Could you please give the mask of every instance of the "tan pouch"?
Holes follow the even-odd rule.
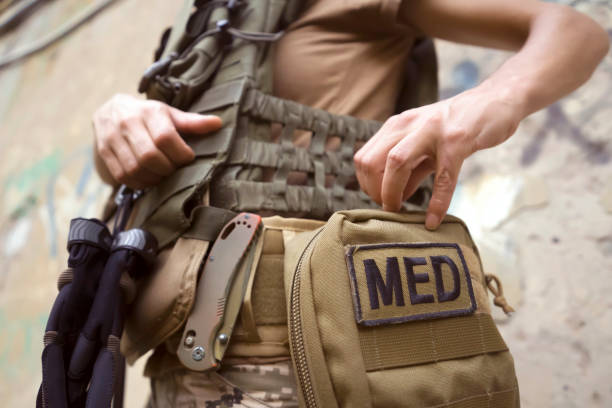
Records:
[[[491,317],[485,280],[477,250],[464,224],[455,217],[447,216],[438,230],[433,232],[424,229],[424,213],[397,214],[374,210],[354,210],[335,213],[325,226],[314,231],[299,234],[285,242],[285,280],[291,352],[300,391],[300,407],[519,407],[519,396],[513,360]]]
[[[131,364],[148,351],[159,345],[183,326],[187,319],[194,302],[199,269],[208,249],[210,242],[191,238],[179,238],[174,246],[159,252],[155,269],[138,283],[137,295],[134,301],[129,307],[121,341],[121,352]]]
[[[130,364],[134,362],[142,355],[169,339],[177,340],[172,335],[183,329],[194,303],[199,271],[211,242],[181,237],[174,246],[160,252],[157,263],[153,271],[138,283],[137,296],[128,311],[121,343],[121,350]],[[282,286],[278,297],[273,287],[268,287],[271,279],[282,282],[283,235],[293,234],[315,229],[324,223],[315,220],[284,218],[275,216],[263,218],[263,230],[256,245],[256,255],[252,266],[258,273],[251,273],[241,313],[241,322],[237,325],[228,353],[229,357],[275,357],[288,355],[286,340],[286,324],[284,320],[284,303],[282,307],[282,319],[275,318],[280,314],[275,310],[283,299]],[[173,343],[167,348],[174,351],[177,345]],[[257,299],[253,297],[253,290],[259,291]]]

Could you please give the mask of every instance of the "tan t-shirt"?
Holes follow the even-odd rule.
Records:
[[[403,83],[405,63],[417,33],[411,28],[398,22],[397,15],[401,0],[309,0],[299,18],[289,26],[284,37],[277,43],[274,64],[274,93],[278,96],[335,113],[382,121],[394,113],[395,104]]]

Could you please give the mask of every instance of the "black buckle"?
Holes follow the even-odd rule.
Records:
[[[231,12],[235,10],[237,6],[241,5],[241,2],[238,0],[228,0],[226,8]]]
[[[151,264],[155,262],[158,245],[156,238],[150,233],[144,230],[135,228],[125,231],[119,232],[112,243],[112,251],[116,251],[122,249],[130,250],[137,253],[146,263]]]
[[[142,190],[133,190],[125,185],[121,185],[116,195],[114,200],[117,207],[113,230],[113,234],[116,234],[124,229],[130,215],[134,202],[138,200],[143,195],[144,191]]]
[[[72,246],[76,244],[82,244],[94,246],[106,251],[110,250],[112,242],[112,237],[105,224],[95,219],[76,218],[71,220],[68,238],[67,248],[69,252]]]
[[[115,196],[114,201],[117,206],[121,206],[128,198],[134,201],[138,200],[142,196],[144,192],[143,190],[133,190],[125,185],[121,185]]]

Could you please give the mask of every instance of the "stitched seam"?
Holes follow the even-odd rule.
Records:
[[[502,394],[512,392],[518,390],[518,386],[504,390],[497,391],[491,392],[487,392],[480,394],[478,394],[463,398],[456,400],[450,401],[442,404],[429,406],[422,408],[441,408],[448,407],[448,405],[466,401],[476,398],[488,395],[489,399],[493,396],[498,394]]]
[[[435,341],[434,331],[432,322],[429,322],[430,336],[431,336],[432,348],[434,355],[434,362],[437,363],[439,362],[437,348]]]

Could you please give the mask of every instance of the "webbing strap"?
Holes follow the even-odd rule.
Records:
[[[281,144],[267,142],[243,138],[236,142],[226,163],[229,165],[255,165],[263,167],[279,168],[284,168],[285,162],[288,166],[288,170],[295,171],[314,173],[314,167],[312,158],[306,148],[294,146],[287,148]],[[333,174],[340,174],[341,168],[341,162],[340,155],[336,152],[327,151],[321,158],[326,173]]]
[[[256,89],[249,89],[245,96],[241,105],[241,112],[258,119],[285,124],[290,112],[297,113],[299,121],[296,127],[300,129],[319,130],[324,123],[327,127],[327,134],[345,138],[348,132],[354,133],[356,141],[364,141],[371,137],[381,126],[380,122],[369,120],[361,120],[354,117],[343,115],[334,115],[321,109],[313,108],[291,101],[265,94]]]
[[[239,103],[249,83],[246,79],[240,79],[217,85],[203,93],[200,97],[196,99],[192,106],[190,107],[190,111],[202,113],[216,110]]]
[[[194,186],[172,197],[162,206],[149,217],[146,221],[141,224],[136,224],[153,234],[157,239],[160,250],[172,242],[179,237],[182,232],[189,228],[189,219],[184,215],[183,205],[193,193]],[[140,212],[136,215],[140,216]]]
[[[234,211],[208,206],[201,206],[196,208],[191,211],[191,219],[186,218],[183,205],[192,193],[192,190],[187,190],[175,196],[170,200],[156,212],[144,223],[143,228],[150,232],[157,238],[159,247],[162,248],[173,242],[180,236],[207,241],[213,241],[226,223],[237,215]]]
[[[140,225],[164,204],[173,196],[197,184],[203,179],[207,178],[213,167],[212,160],[199,160],[188,166],[181,168],[163,180],[143,196],[138,204],[138,210],[134,225]]]
[[[470,316],[448,318],[444,319],[415,322],[371,328],[359,327],[360,344],[367,372],[420,364],[424,364],[508,350],[490,315],[485,313],[478,313]]]
[[[197,239],[205,241],[214,241],[217,237],[224,226],[231,220],[236,217],[237,213],[225,209],[209,206],[197,207],[193,212],[193,218],[190,226],[182,235],[183,237]]]
[[[258,212],[263,210],[267,210],[284,213],[288,216],[307,216],[313,212],[313,202],[314,186],[288,185],[284,195],[276,195],[273,183],[241,180],[232,180],[224,182],[217,182],[212,185],[211,197],[221,198],[224,204],[234,211]],[[339,211],[349,208],[378,208],[377,204],[361,191],[353,190],[346,190],[342,200],[331,200],[332,189],[325,189],[326,201],[330,202],[329,212]],[[420,205],[405,202],[404,206],[408,210],[423,210]],[[327,217],[319,217],[323,219]]]
[[[162,55],[160,59],[165,57],[176,48],[182,36],[182,34],[195,4],[196,0],[186,0],[180,12],[177,16],[171,30],[169,39]]]
[[[188,135],[183,137],[185,141],[193,150],[196,158],[199,158],[209,156],[215,156],[220,152],[228,151],[230,147],[229,142],[231,139],[235,127],[227,126],[220,129],[220,130],[210,134],[200,135]]]

